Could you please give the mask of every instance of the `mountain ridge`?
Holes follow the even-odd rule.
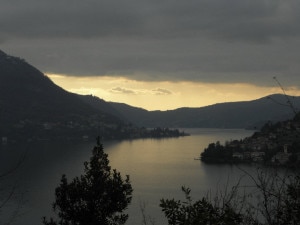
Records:
[[[211,105],[200,107],[182,107],[174,110],[158,111],[160,110],[150,111],[136,107],[132,107],[126,104],[110,102],[115,108],[124,114],[129,121],[135,121],[139,126],[152,127],[158,126],[175,127],[192,127],[215,128],[244,128],[255,129],[261,127],[266,121],[276,121],[288,119],[293,117],[292,109],[286,105],[281,105],[286,101],[286,97],[293,100],[295,107],[300,108],[300,97],[286,96],[282,94],[273,94],[257,99],[248,101],[230,102],[218,103]]]
[[[17,130],[18,135],[23,135],[27,136],[29,131],[38,138],[42,138],[48,135],[64,135],[69,132],[76,136],[82,136],[86,134],[98,135],[101,129],[103,135],[110,138],[121,137],[130,136],[130,131],[137,132],[136,126],[141,127],[153,128],[157,127],[182,128],[194,127],[207,128],[248,128],[253,129],[258,128],[268,121],[275,121],[284,120],[294,117],[290,107],[281,106],[287,102],[286,95],[276,94],[250,101],[230,102],[219,103],[202,107],[184,107],[173,110],[161,111],[157,110],[151,111],[141,108],[128,105],[124,103],[107,102],[99,97],[88,95],[81,95],[69,92],[58,86],[39,70],[29,64],[23,59],[8,55],[0,50],[0,136],[14,135]],[[287,96],[292,100],[295,107],[300,108],[300,97],[295,97]]]
[[[18,136],[19,140],[23,135],[25,139],[32,136],[38,139],[43,139],[49,136],[55,136],[57,137],[67,135],[80,137],[87,134],[94,135],[99,134],[99,126],[110,127],[121,127],[125,126],[124,121],[112,114],[107,113],[99,108],[92,106],[79,95],[67,91],[55,84],[45,75],[40,71],[26,62],[26,61],[17,57],[10,56],[1,51],[0,56],[0,136]],[[103,136],[109,136],[113,135],[111,130],[110,134],[103,132]],[[103,102],[102,107],[105,108],[105,104],[110,107],[108,103]]]

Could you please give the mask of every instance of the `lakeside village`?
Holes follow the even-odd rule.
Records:
[[[291,120],[280,122],[273,124],[269,122],[262,127],[260,131],[254,133],[253,135],[242,140],[236,140],[228,141],[223,145],[218,142],[209,144],[207,148],[200,154],[200,160],[207,163],[258,163],[266,165],[286,166],[291,167],[296,167],[300,165],[300,112]]]
[[[97,135],[101,135],[102,139],[109,140],[136,139],[141,138],[163,138],[188,136],[189,134],[177,129],[161,128],[160,127],[154,128],[137,127],[129,123],[108,122],[102,123],[97,122],[96,119],[92,121],[85,120],[84,123],[81,121],[70,121],[65,123],[57,122],[56,123],[50,122],[35,122],[28,120],[20,121],[5,132],[0,130],[0,145],[22,141],[31,142],[37,141],[70,140],[87,140],[94,139]]]

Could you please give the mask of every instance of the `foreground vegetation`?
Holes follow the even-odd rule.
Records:
[[[55,201],[53,205],[53,209],[57,214],[57,219],[51,219],[48,221],[45,217],[43,220],[44,225],[94,225],[98,224],[105,225],[116,225],[125,224],[129,216],[123,212],[131,201],[133,190],[130,183],[128,174],[124,180],[121,176],[120,173],[115,170],[111,170],[109,164],[108,155],[104,153],[102,144],[100,142],[100,138],[98,137],[96,146],[94,147],[92,156],[89,161],[84,163],[84,174],[75,178],[69,183],[65,175],[62,176],[60,185],[55,189]]]
[[[298,173],[292,173],[288,176],[275,170],[258,169],[255,177],[245,171],[246,174],[251,177],[254,185],[246,188],[239,183],[235,186],[222,190],[214,196],[206,196],[199,200],[193,200],[190,194],[191,190],[184,187],[182,189],[185,195],[185,201],[175,200],[166,200],[162,199],[160,205],[167,219],[169,225],[206,225],[211,224],[234,225],[294,225],[299,224],[300,218],[300,178]]]

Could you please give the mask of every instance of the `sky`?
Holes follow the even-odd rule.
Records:
[[[282,92],[273,76],[281,83],[287,94],[300,96],[300,25],[300,0],[178,0],[87,0],[83,1],[75,0],[0,0],[0,49],[8,54],[21,57],[47,75],[58,85],[71,92],[95,95],[107,101],[121,102],[150,110],[165,110],[183,107],[198,107],[223,102],[253,100],[270,94]]]

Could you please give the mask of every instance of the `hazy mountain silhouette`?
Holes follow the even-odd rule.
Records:
[[[197,108],[180,108],[175,110],[161,111],[149,111],[124,104],[111,102],[112,105],[130,121],[135,122],[138,126],[153,127],[159,126],[172,127],[193,127],[216,128],[253,128],[262,126],[266,121],[276,121],[285,120],[293,117],[294,115],[292,109],[288,106],[286,96],[279,94],[275,94],[251,101],[223,103]],[[300,108],[300,97],[294,97],[288,96],[295,107]]]
[[[9,56],[0,50],[0,121],[1,125],[0,130],[0,136],[15,130],[21,131],[26,125],[27,129],[37,129],[40,131],[37,127],[45,125],[45,123],[59,125],[61,130],[63,125],[71,127],[66,123],[72,123],[81,124],[81,129],[86,122],[93,123],[97,122],[100,124],[120,124],[123,122],[117,117],[107,113],[112,106],[97,97],[97,104],[90,104],[91,96],[82,96],[68,92],[56,85],[46,76],[38,70],[18,57]]]
[[[76,132],[80,135],[85,133],[88,130],[98,136],[99,128],[108,128],[110,137],[114,136],[112,132],[129,132],[128,127],[124,130],[124,126],[128,126],[125,121],[130,122],[141,127],[177,127],[232,128],[248,128],[259,127],[268,121],[275,121],[284,120],[294,117],[291,108],[283,105],[287,103],[286,96],[278,94],[251,101],[223,103],[197,108],[180,108],[175,110],[161,111],[148,111],[144,109],[130,106],[122,103],[107,102],[97,97],[89,95],[85,96],[68,92],[56,85],[46,76],[41,72],[23,60],[17,57],[10,56],[1,51],[0,52],[0,137],[10,134],[27,135],[29,133],[41,136],[46,129],[48,131],[43,135],[64,135],[68,133],[67,131]],[[289,97],[296,107],[300,107],[300,97]],[[52,127],[56,127],[51,134]]]

